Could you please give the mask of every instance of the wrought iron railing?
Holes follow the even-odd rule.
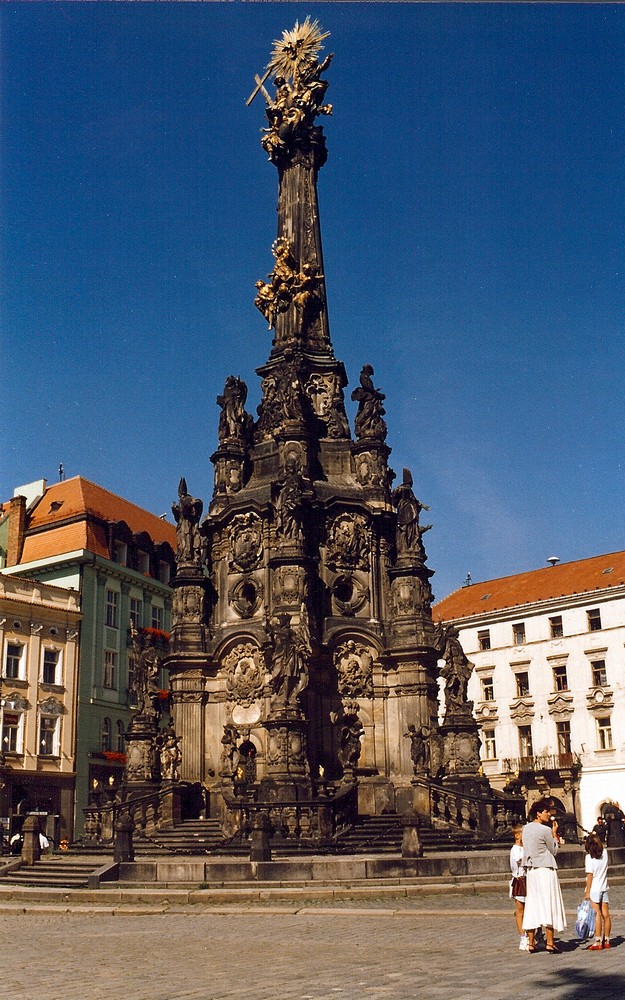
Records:
[[[545,754],[533,756],[525,756],[517,758],[507,758],[502,760],[502,768],[504,773],[537,772],[541,771],[566,769],[581,766],[581,761],[579,756],[575,751],[556,754]]]

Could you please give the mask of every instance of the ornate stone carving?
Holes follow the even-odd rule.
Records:
[[[262,524],[261,518],[255,512],[249,512],[244,514],[238,514],[233,518],[230,528],[229,537],[232,556],[230,564],[231,569],[247,572],[255,568],[259,565],[263,553]]]
[[[183,585],[185,586],[175,587],[172,599],[172,615],[175,623],[188,622],[201,623],[203,619],[204,591],[202,587],[190,585]]]
[[[135,658],[135,665],[130,686],[131,698],[131,703],[137,706],[132,718],[132,722],[136,722],[142,726],[155,727],[160,714],[158,677],[162,658],[160,651],[156,648],[153,638],[143,632],[132,629],[133,650]]]
[[[298,278],[297,265],[290,240],[286,237],[278,237],[272,245],[271,249],[275,259],[273,271],[268,274],[270,281],[266,283],[260,280],[256,282],[257,295],[254,303],[265,317],[268,323],[269,329],[275,326],[278,314],[287,310],[294,298],[295,288]]]
[[[227,696],[229,700],[247,708],[262,695],[264,680],[265,667],[260,649],[251,643],[237,645],[223,661],[223,667],[226,683]]]
[[[301,567],[289,565],[281,565],[274,570],[274,600],[279,604],[299,608],[307,595],[305,570]]]
[[[369,527],[367,519],[364,515],[355,513],[346,513],[336,516],[330,524],[328,533],[326,562],[332,568],[361,569],[368,569],[370,548]]]
[[[338,756],[344,770],[354,772],[358,764],[362,750],[362,741],[364,737],[364,727],[358,716],[359,706],[356,704],[346,706],[346,711],[336,719],[339,729],[339,747]]]
[[[355,698],[362,697],[373,698],[373,667],[374,655],[369,647],[364,644],[349,640],[337,648],[334,654],[334,662],[338,677],[338,688],[341,695]]]
[[[345,411],[344,402],[344,396],[338,376],[334,374],[327,375],[318,373],[313,373],[306,384],[305,389],[313,410],[317,417],[325,423],[327,436],[336,439],[349,437],[349,425]]]
[[[391,587],[391,598],[394,615],[399,617],[412,615],[424,609],[430,609],[433,597],[431,587],[428,581],[415,576],[400,576],[393,579]]]
[[[229,601],[235,610],[242,618],[246,619],[251,617],[257,612],[261,605],[263,594],[263,586],[261,581],[248,576],[235,582],[229,593]]]
[[[247,386],[242,380],[230,374],[226,379],[223,394],[217,397],[217,402],[221,409],[218,430],[220,444],[227,442],[235,442],[243,445],[246,441],[252,420],[251,416],[244,409],[247,396]]]
[[[177,563],[192,563],[199,565],[202,560],[203,545],[200,533],[199,524],[203,508],[202,500],[191,497],[188,493],[186,479],[182,477],[179,484],[178,491],[179,501],[172,506],[172,510],[177,526]]]
[[[357,440],[372,439],[382,442],[386,439],[387,427],[383,418],[385,410],[382,404],[385,398],[384,394],[374,387],[372,377],[374,370],[371,365],[363,365],[360,376],[360,385],[352,393],[351,399],[358,402],[358,410],[355,420],[355,429]]]
[[[375,451],[364,451],[357,454],[354,459],[355,464],[356,478],[361,486],[386,487],[388,476],[388,470],[385,462],[379,453]]]
[[[352,616],[364,606],[369,598],[369,590],[363,583],[350,573],[338,574],[331,586],[334,610],[341,615]]]
[[[392,499],[397,508],[397,520],[396,541],[397,555],[399,560],[409,557],[425,563],[426,554],[422,539],[423,534],[432,528],[431,524],[420,526],[419,521],[420,512],[430,508],[418,501],[412,490],[413,480],[410,471],[404,468],[402,484],[393,491]]]
[[[287,351],[279,368],[265,377],[262,384],[263,399],[258,408],[259,419],[257,427],[257,436],[259,440],[273,437],[275,432],[283,427],[284,422],[302,422],[304,418],[304,408],[306,399],[300,376],[300,363],[294,355]]]
[[[267,624],[268,645],[267,650],[269,658],[272,688],[271,707],[272,713],[277,713],[283,710],[299,710],[299,697],[307,686],[309,677],[308,667],[311,654],[310,637],[305,606],[301,606],[299,627],[295,628],[291,624],[292,616],[287,613],[281,613],[273,617]]]
[[[480,739],[477,732],[462,731],[458,732],[448,731],[444,737],[444,751],[443,770],[447,776],[465,776],[478,773],[481,763],[479,752],[480,744]]]

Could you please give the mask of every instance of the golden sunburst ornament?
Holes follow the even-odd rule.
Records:
[[[281,40],[274,40],[270,61],[267,67],[268,72],[284,77],[287,81],[293,81],[302,66],[316,62],[319,52],[323,48],[321,44],[331,33],[323,32],[317,20],[311,21],[308,15],[301,25],[296,21],[294,28],[283,32]]]

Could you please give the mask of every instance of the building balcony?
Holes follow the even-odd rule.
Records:
[[[513,758],[506,758],[502,760],[502,771],[506,774],[513,774],[532,773],[548,771],[557,771],[575,769],[581,769],[581,761],[579,755],[573,751],[557,754],[551,754]]]

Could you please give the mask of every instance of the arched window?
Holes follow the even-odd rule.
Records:
[[[117,752],[121,753],[125,753],[125,734],[124,725],[122,721],[118,721],[116,726],[117,732]]]
[[[112,750],[112,729],[110,717],[105,717],[102,722],[101,739],[101,749],[103,752]]]

